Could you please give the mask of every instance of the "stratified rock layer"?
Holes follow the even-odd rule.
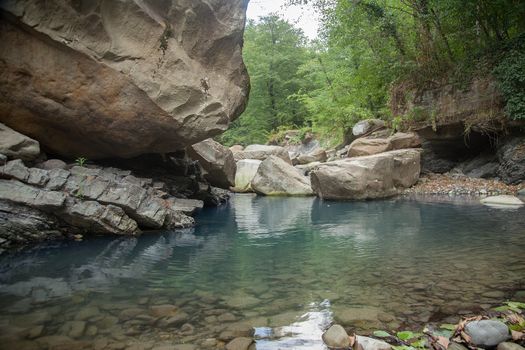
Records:
[[[0,167],[0,248],[28,241],[37,241],[60,236],[67,232],[128,235],[140,234],[140,229],[168,229],[188,227],[194,224],[194,219],[184,214],[191,212],[197,207],[202,207],[202,202],[174,197],[161,190],[166,184],[147,178],[134,177],[130,171],[113,168],[91,168],[75,166],[68,170],[57,168],[49,170],[26,167],[22,161],[17,158]]]
[[[39,141],[45,149],[64,156],[96,158],[115,157],[130,157],[146,153],[163,153],[180,149],[220,133],[244,110],[249,86],[248,76],[241,55],[242,41],[247,0],[98,1],[75,1],[57,0],[47,1],[23,0],[0,2],[0,38],[3,48],[0,52],[0,121],[12,128]]]

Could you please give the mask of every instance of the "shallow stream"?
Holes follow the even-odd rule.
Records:
[[[322,330],[334,320],[361,333],[377,329],[395,330],[417,327],[428,322],[455,322],[458,315],[475,313],[511,299],[525,300],[525,209],[504,210],[485,207],[474,201],[433,201],[403,199],[363,202],[325,202],[312,198],[275,198],[235,195],[226,207],[203,210],[197,218],[197,228],[176,232],[146,234],[139,238],[97,237],[78,242],[52,243],[0,258],[0,348],[37,349],[70,341],[78,347],[105,349],[148,349],[163,345],[190,344],[203,349],[205,338],[226,339],[233,334],[242,334],[244,325],[256,327],[257,349],[324,349],[321,340]],[[175,317],[174,323],[159,320],[152,306],[173,305],[166,318]]]

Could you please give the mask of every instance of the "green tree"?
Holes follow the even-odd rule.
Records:
[[[290,98],[309,84],[298,73],[299,67],[307,61],[310,55],[306,43],[306,39],[301,31],[275,15],[261,17],[258,22],[251,21],[247,24],[245,32],[244,60],[249,71],[251,82],[251,92],[246,110],[241,116],[222,137],[221,142],[230,145],[236,143],[245,144],[266,142],[269,132],[282,125],[302,125],[306,119],[308,112],[303,102],[297,99]]]

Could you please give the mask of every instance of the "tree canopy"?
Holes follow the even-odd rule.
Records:
[[[226,144],[263,142],[280,128],[312,128],[320,135],[332,140],[341,140],[345,133],[357,120],[373,117],[390,120],[394,117],[389,106],[392,89],[403,84],[414,87],[434,86],[444,83],[465,83],[476,75],[493,74],[498,80],[507,103],[507,114],[513,119],[525,119],[525,2],[518,0],[290,0],[290,3],[311,3],[322,15],[323,23],[321,37],[313,42],[307,41],[301,31],[275,15],[261,18],[256,22],[249,22],[246,29],[244,55],[252,83],[252,91],[247,110],[222,138]]]

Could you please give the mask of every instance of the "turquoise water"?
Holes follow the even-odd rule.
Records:
[[[227,206],[202,211],[197,218],[198,227],[184,231],[146,234],[139,238],[97,237],[78,242],[54,243],[0,258],[0,347],[41,349],[51,342],[79,342],[87,346],[128,346],[140,344],[146,349],[165,344],[193,344],[200,349],[205,338],[221,338],[222,331],[248,324],[256,328],[257,349],[324,349],[320,339],[323,328],[335,321],[363,334],[375,329],[405,329],[431,322],[455,322],[457,315],[475,313],[510,299],[522,299],[525,295],[525,209],[505,211],[485,207],[474,201],[453,202],[403,199],[363,202],[325,202],[312,198],[271,198],[236,194]],[[167,326],[151,315],[151,307],[159,304],[173,304],[186,325]]]

